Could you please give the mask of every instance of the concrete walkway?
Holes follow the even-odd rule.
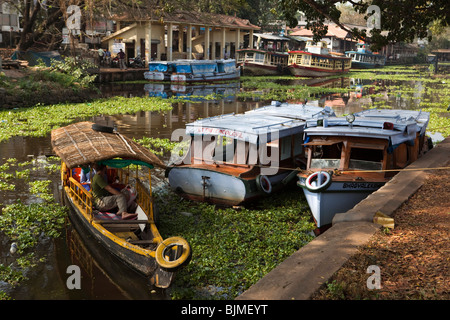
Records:
[[[418,170],[416,171],[402,171],[398,174],[384,186],[372,194],[346,213],[337,214],[333,220],[333,226],[324,233],[296,252],[237,298],[235,300],[307,300],[324,283],[352,256],[357,253],[358,247],[366,243],[380,227],[372,222],[375,213],[379,211],[386,215],[390,216],[410,197],[421,187],[428,175],[427,170]],[[423,169],[450,166],[450,136],[425,155],[406,168],[411,169]]]

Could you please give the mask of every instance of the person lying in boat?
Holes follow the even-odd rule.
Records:
[[[131,213],[128,212],[128,203],[127,194],[129,197],[129,191],[126,187],[121,191],[119,191],[108,184],[104,177],[108,168],[104,165],[100,164],[94,164],[94,168],[97,173],[93,176],[91,186],[95,204],[98,210],[102,212],[106,212],[118,208],[117,215],[121,215],[122,219],[133,219],[137,217],[137,214]]]

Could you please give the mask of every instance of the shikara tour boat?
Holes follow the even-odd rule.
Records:
[[[280,104],[245,114],[231,114],[198,120],[187,125],[185,132],[189,146],[183,157],[169,165],[166,172],[171,188],[185,198],[197,201],[202,201],[229,206],[241,205],[268,195],[283,188],[296,177],[297,169],[305,163],[302,145],[303,141],[303,132],[306,118],[320,116],[324,109],[312,106]],[[275,107],[279,112],[278,116],[274,111]]]
[[[331,117],[320,120],[308,120],[305,131],[305,146],[307,157],[307,170],[298,174],[299,179],[297,183],[303,190],[318,228],[325,228],[332,223],[332,219],[336,213],[343,213],[349,210],[362,200],[381,187],[397,173],[396,169],[400,170],[415,160],[428,150],[429,141],[425,134],[429,119],[429,113],[420,111],[398,110],[386,110],[370,109],[345,117]]]
[[[270,75],[279,75],[287,72],[288,57],[289,55],[285,49],[287,46],[290,39],[282,36],[267,34],[253,34],[257,39],[256,48],[237,49],[238,58],[237,59],[237,65],[240,66],[244,75],[253,75],[257,76]]]
[[[111,128],[88,122],[81,122],[53,130],[51,134],[52,147],[62,162],[61,171],[63,199],[70,209],[69,217],[79,233],[86,233],[90,235],[111,254],[119,258],[123,263],[139,273],[150,279],[150,284],[157,287],[166,288],[170,285],[176,270],[189,262],[191,255],[191,248],[187,241],[180,237],[172,237],[164,240],[160,234],[155,223],[155,215],[152,195],[150,170],[156,166],[163,168],[166,167],[153,153]],[[82,183],[80,177],[83,168],[87,168],[95,163],[106,165],[108,169],[108,183],[119,190],[125,186],[130,190],[131,201],[135,197],[136,216],[134,220],[124,219],[113,212],[101,212],[96,208],[90,187],[90,183]],[[138,168],[148,168],[148,175],[140,175]],[[135,177],[130,170],[130,165],[134,165]],[[87,173],[93,174],[92,170]]]
[[[326,76],[345,73],[349,71],[351,67],[351,58],[332,54],[329,53],[326,42],[322,41],[317,44],[308,39],[305,51],[289,51],[288,69],[290,73],[296,76],[313,77],[317,77]]]
[[[155,62],[149,63],[149,71],[144,73],[144,78],[150,81],[164,81],[179,82],[183,83],[188,82],[203,82],[226,81],[240,78],[240,69],[236,67],[236,60],[232,59],[210,60],[179,60],[168,62]]]
[[[385,56],[380,54],[374,53],[368,48],[368,44],[362,43],[358,43],[356,51],[345,51],[346,56],[352,59],[352,68],[374,68],[384,66],[386,60]]]

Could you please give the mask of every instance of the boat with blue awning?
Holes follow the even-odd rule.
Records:
[[[240,78],[240,69],[236,67],[236,61],[233,59],[207,60],[187,60],[179,60],[168,62],[153,62],[149,63],[149,71],[145,72],[144,76],[146,80],[153,81],[188,82],[207,82],[224,81],[238,79]]]
[[[368,44],[364,43],[358,43],[356,51],[345,51],[346,56],[352,59],[352,68],[374,68],[384,66],[386,60],[385,56],[377,53],[373,53],[368,47]]]

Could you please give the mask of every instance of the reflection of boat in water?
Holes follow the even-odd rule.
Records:
[[[149,71],[145,72],[144,76],[146,80],[153,81],[189,82],[204,82],[225,81],[239,79],[240,75],[240,69],[236,67],[236,61],[233,59],[211,60],[190,60],[186,59],[167,62],[155,62],[149,63]]]
[[[155,224],[156,219],[153,207],[151,192],[150,170],[148,174],[149,187],[146,187],[145,178],[138,176],[134,177],[134,187],[136,192],[128,193],[136,196],[137,210],[136,208],[137,220],[125,219],[111,212],[101,212],[96,209],[93,195],[90,191],[90,184],[81,182],[79,175],[84,167],[97,163],[108,166],[108,183],[112,183],[117,180],[115,186],[120,187],[131,184],[133,178],[125,168],[131,165],[136,165],[152,169],[155,165],[164,168],[164,164],[147,149],[139,145],[130,139],[114,131],[113,128],[100,126],[89,122],[81,122],[53,130],[51,135],[52,145],[55,152],[62,160],[61,175],[63,185],[64,201],[71,208],[69,216],[76,226],[81,226],[79,232],[89,234],[112,254],[116,256],[126,265],[148,278],[154,286],[165,288],[171,284],[174,273],[178,268],[188,263],[190,259],[191,251],[189,244],[182,238],[174,237],[163,240]]]
[[[242,114],[231,114],[198,120],[186,126],[186,133],[190,138],[188,151],[184,154],[184,158],[169,166],[166,172],[171,187],[184,197],[192,200],[209,202],[226,205],[239,205],[268,195],[283,188],[295,177],[296,169],[302,165],[303,153],[303,131],[306,119],[314,116],[319,117],[325,109],[312,106],[281,104],[270,106]]]
[[[315,77],[326,76],[348,72],[351,66],[351,59],[348,57],[329,54],[326,42],[322,41],[315,45],[311,40],[307,40],[306,51],[290,51],[289,54],[288,68],[291,73],[296,76]]]
[[[163,292],[154,291],[148,280],[143,275],[138,273],[131,269],[115,256],[110,254],[103,246],[98,245],[97,241],[86,233],[81,234],[77,232],[82,226],[74,226],[75,219],[71,224],[68,220],[66,224],[66,243],[71,263],[79,267],[82,272],[80,282],[81,290],[71,290],[70,294],[74,294],[75,298],[90,299],[166,299]],[[65,264],[64,269],[68,266]]]
[[[373,52],[367,48],[368,44],[363,43],[359,43],[357,46],[357,51],[345,51],[346,56],[352,59],[352,68],[373,68],[383,66],[385,65],[385,60],[386,60],[385,56]]]
[[[235,82],[231,83],[211,84],[191,84],[187,85],[183,84],[173,84],[153,83],[149,83],[144,86],[144,89],[150,97],[173,98],[195,101],[211,100],[213,96],[217,96],[217,99],[222,99],[228,101],[235,100],[235,97],[239,90],[240,86],[240,82]]]
[[[362,200],[385,184],[395,173],[386,170],[402,169],[422,155],[427,149],[428,144],[425,135],[426,128],[429,120],[429,113],[420,111],[398,110],[383,110],[371,109],[351,115],[346,118],[338,117],[331,117],[320,120],[307,120],[305,147],[307,155],[307,170],[299,175],[299,180],[298,184],[303,190],[318,228],[331,224],[335,214],[345,212],[352,208]]]

